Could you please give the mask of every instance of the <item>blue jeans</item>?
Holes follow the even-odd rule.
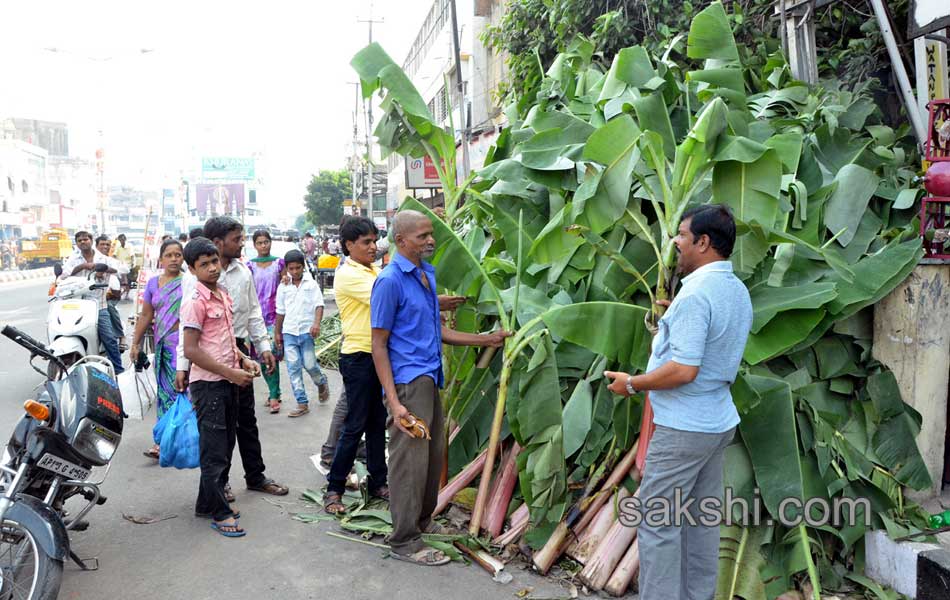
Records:
[[[121,355],[119,351],[117,337],[113,328],[110,313],[106,307],[99,310],[97,328],[100,341],[105,348],[107,356],[114,367],[115,373],[117,375],[123,372],[122,361]],[[91,352],[96,349],[90,349]]]
[[[293,394],[298,404],[308,404],[308,400],[304,385],[303,370],[307,371],[314,383],[318,387],[327,385],[327,379],[320,367],[316,357],[313,338],[309,333],[294,335],[283,333],[284,353],[292,388]]]

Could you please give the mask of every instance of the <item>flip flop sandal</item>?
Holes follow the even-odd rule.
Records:
[[[265,493],[277,496],[286,496],[289,492],[289,488],[279,484],[271,479],[267,479],[260,484],[255,486],[248,485],[247,490]]]
[[[151,448],[148,450],[143,452],[144,456],[151,458],[155,460],[160,460],[160,451],[153,448]]]
[[[236,498],[234,494],[229,485],[227,485],[224,490],[224,494],[225,498],[228,503],[232,503],[236,501]]]
[[[448,564],[451,559],[441,551],[429,548],[407,555],[391,552],[390,556],[398,560],[425,566],[438,566]]]
[[[223,536],[231,538],[241,537],[245,536],[247,532],[241,528],[235,523],[234,525],[220,524],[213,521],[209,526],[218,533]],[[233,531],[227,531],[225,528],[233,529]]]
[[[338,493],[330,492],[324,495],[323,500],[323,506],[324,510],[327,514],[336,515],[346,513],[346,507],[342,502],[342,495]]]
[[[275,414],[279,413],[280,409],[280,402],[275,400],[269,403],[270,413],[271,414]]]
[[[195,512],[195,517],[200,518],[212,518],[212,513],[205,513]],[[231,516],[236,520],[240,519],[241,515],[240,511],[234,511]]]

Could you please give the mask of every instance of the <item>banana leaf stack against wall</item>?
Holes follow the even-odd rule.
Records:
[[[602,374],[605,369],[640,371],[646,367],[651,339],[649,327],[660,315],[654,301],[669,298],[675,286],[673,238],[686,207],[713,202],[729,204],[738,220],[739,235],[732,261],[738,276],[748,285],[754,306],[753,328],[733,395],[743,421],[726,455],[726,482],[738,498],[759,499],[773,525],[746,523],[723,528],[719,598],[772,598],[806,582],[815,593],[863,584],[864,509],[855,523],[780,525],[777,509],[783,498],[868,498],[871,527],[902,533],[926,527],[926,515],[903,495],[904,488],[923,489],[931,483],[915,443],[921,417],[903,403],[893,375],[871,355],[871,306],[906,278],[922,255],[914,224],[913,149],[905,128],[887,128],[866,89],[846,90],[829,81],[813,88],[794,80],[782,55],[753,56],[762,50],[736,47],[725,8],[715,3],[696,15],[689,32],[675,38],[662,56],[634,46],[606,58],[582,38],[555,59],[536,91],[506,108],[507,123],[481,169],[457,183],[454,135],[438,126],[411,81],[378,45],[370,45],[352,59],[366,95],[379,93],[384,114],[375,133],[385,153],[432,157],[444,184],[446,216],[442,220],[410,197],[401,206],[428,213],[435,225],[437,281],[443,290],[473,298],[453,316],[455,328],[483,332],[500,326],[514,332],[502,351],[447,348],[444,400],[450,417],[449,480],[441,508],[463,487],[479,487],[470,528],[505,544],[524,540],[542,572],[566,555],[584,566],[579,576],[588,587],[622,594],[634,578],[639,562],[635,531],[617,521],[618,501],[636,492],[639,473],[636,460],[644,398],[619,399],[608,392]]]

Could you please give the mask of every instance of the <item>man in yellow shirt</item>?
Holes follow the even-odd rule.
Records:
[[[129,292],[129,278],[133,264],[133,258],[131,248],[126,246],[126,238],[125,234],[120,234],[117,238],[118,243],[114,245],[113,256],[123,267],[118,269],[122,292],[123,296]]]
[[[373,264],[376,258],[378,231],[372,221],[364,216],[345,219],[340,228],[341,248],[347,259],[335,274],[334,289],[341,320],[343,340],[339,362],[347,405],[345,418],[327,478],[327,491],[324,497],[324,509],[333,515],[346,510],[342,500],[346,481],[355,460],[359,442],[365,432],[367,467],[369,474],[368,489],[371,495],[388,500],[387,469],[385,458],[385,429],[387,414],[383,401],[381,385],[376,374],[371,352],[370,299],[372,288],[379,271]]]

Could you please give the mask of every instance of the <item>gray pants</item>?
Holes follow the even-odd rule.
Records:
[[[330,428],[326,440],[321,449],[321,462],[325,463],[329,469],[329,464],[332,463],[336,448],[346,417],[348,410],[348,405],[345,390],[341,391],[333,412],[331,419]],[[366,456],[365,441],[361,440],[357,452],[357,459],[365,462]]]
[[[423,375],[408,384],[396,384],[396,391],[400,402],[414,415],[423,419],[429,425],[431,440],[413,438],[397,428],[390,416],[388,424],[389,434],[389,461],[390,507],[393,523],[393,532],[389,539],[389,544],[394,552],[405,555],[414,553],[426,547],[420,535],[430,526],[432,514],[437,504],[445,441],[443,412],[438,388],[431,377]]]
[[[723,498],[723,452],[733,438],[735,428],[719,434],[689,432],[657,426],[647,454],[644,477],[640,487],[640,495],[645,517],[638,530],[639,550],[641,560],[639,576],[639,600],[712,600],[716,587],[720,533],[719,525],[703,525],[700,521],[699,503],[704,497]],[[685,518],[680,525],[675,524],[676,498],[681,498],[680,506],[694,499],[688,510],[696,522],[694,526]],[[671,510],[659,525],[649,517],[651,510],[661,498]]]

